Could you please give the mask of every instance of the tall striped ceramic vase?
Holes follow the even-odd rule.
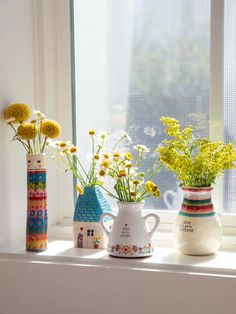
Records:
[[[47,230],[47,225],[48,221],[47,214],[47,203],[46,180],[46,161],[45,154],[27,154],[27,212],[26,235],[26,251],[37,252],[45,251],[47,248],[48,237]]]
[[[203,188],[192,188],[183,187],[184,199],[181,208],[174,225],[174,236],[175,244],[180,253],[188,255],[207,255],[216,253],[220,246],[222,235],[222,229],[220,221],[214,209],[211,198],[211,193],[213,188],[209,187]]]

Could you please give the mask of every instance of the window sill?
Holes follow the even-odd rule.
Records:
[[[9,261],[29,263],[50,264],[69,266],[78,266],[98,268],[102,268],[130,270],[151,271],[159,272],[178,273],[192,275],[204,275],[236,278],[236,251],[228,251],[221,249],[216,255],[202,256],[186,256],[177,253],[174,247],[164,245],[168,242],[164,241],[160,242],[161,234],[154,240],[154,244],[157,240],[159,245],[155,247],[153,256],[144,258],[134,259],[128,259],[116,258],[109,256],[106,250],[80,249],[74,248],[71,240],[65,239],[51,238],[48,250],[41,253],[33,253],[22,251],[17,251],[11,252],[6,250],[0,253],[0,262]],[[166,235],[162,235],[164,239]],[[67,228],[67,233],[70,231]]]

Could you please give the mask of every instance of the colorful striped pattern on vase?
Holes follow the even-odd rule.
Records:
[[[27,177],[27,181],[28,197],[27,208],[26,247],[26,251],[37,252],[45,251],[47,248],[48,239],[47,228],[48,223],[47,210],[47,203],[46,180],[46,169],[34,170],[28,168]]]
[[[184,193],[184,198],[179,215],[189,217],[205,217],[214,216],[215,214],[214,208],[213,205],[211,198],[211,191],[214,189],[210,187],[200,188],[188,188],[184,187],[182,189]]]

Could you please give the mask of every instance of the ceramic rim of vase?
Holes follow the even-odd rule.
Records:
[[[211,187],[192,187],[184,186],[180,188],[184,191],[193,192],[209,192],[213,190],[215,188]]]
[[[146,202],[144,200],[140,202],[127,202],[117,201],[118,206],[120,204],[123,205],[121,204],[128,205],[132,205],[143,204]]]

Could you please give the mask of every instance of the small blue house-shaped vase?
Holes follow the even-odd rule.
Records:
[[[106,235],[99,221],[101,215],[106,212],[111,212],[111,209],[100,189],[98,186],[92,186],[90,187],[85,187],[83,195],[79,195],[77,199],[75,208],[73,225],[74,241],[74,246],[78,248],[92,248],[96,249],[101,248],[106,248],[108,240]],[[107,220],[108,228],[111,221]]]

